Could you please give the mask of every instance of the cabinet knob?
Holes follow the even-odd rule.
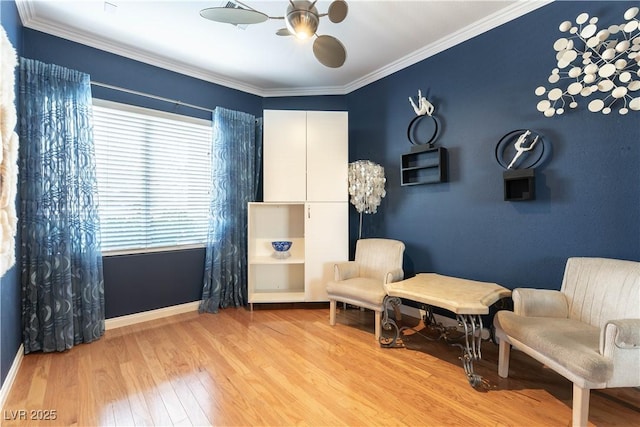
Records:
[[[309,205],[308,207],[308,219],[312,218],[311,217],[311,213],[310,215],[311,209]]]

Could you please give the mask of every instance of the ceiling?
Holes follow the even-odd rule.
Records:
[[[550,0],[530,1],[499,0],[433,1],[378,1],[348,0],[349,12],[343,23],[334,24],[326,17],[321,18],[318,33],[336,36],[347,49],[347,61],[341,68],[328,68],[317,62],[313,55],[310,39],[304,42],[291,37],[280,37],[274,33],[285,25],[282,20],[273,19],[241,29],[232,25],[213,22],[200,17],[199,10],[210,7],[223,6],[227,0],[166,0],[162,1],[140,0],[15,0],[24,26],[133,59],[208,81],[262,96],[281,96],[345,94],[549,3]],[[244,0],[245,4],[270,16],[284,16],[288,0]],[[326,12],[331,1],[319,0],[316,5],[320,13]]]

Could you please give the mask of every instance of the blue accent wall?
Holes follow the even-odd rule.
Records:
[[[638,112],[605,115],[588,112],[585,100],[579,99],[580,107],[561,116],[546,118],[535,108],[540,99],[533,91],[540,85],[550,88],[547,78],[556,64],[553,42],[564,35],[557,28],[563,20],[574,20],[582,11],[598,17],[600,27],[624,22],[623,14],[632,2],[555,2],[349,94],[347,100],[350,117],[350,160],[369,159],[385,166],[388,191],[377,214],[364,216],[364,237],[386,236],[406,242],[406,273],[431,272],[499,283],[511,288],[520,286],[559,289],[566,259],[573,256],[593,256],[640,260],[640,130]],[[415,115],[408,101],[409,96],[416,96],[419,88],[433,104],[442,129],[436,144],[448,148],[449,182],[408,187],[400,187],[400,158],[412,148],[406,136],[408,124]],[[494,158],[494,147],[503,135],[515,129],[532,129],[542,134],[550,146],[550,156],[536,171],[536,200],[509,203],[503,200],[502,169]],[[351,207],[351,242],[358,236],[356,211]]]
[[[105,303],[106,318],[110,318],[199,300],[202,295],[202,287],[204,276],[204,267],[205,252],[204,248],[195,249],[104,257]]]
[[[22,332],[21,321],[21,300],[20,269],[15,264],[0,280],[0,387],[3,385],[22,341],[21,336]],[[22,40],[20,19],[14,2],[0,1],[0,23],[7,34],[9,39],[19,55],[21,52]],[[16,253],[17,263],[19,263],[19,248],[16,246]],[[16,242],[20,241],[18,234]],[[19,206],[19,199],[15,203]],[[16,97],[18,92],[16,87]]]
[[[30,29],[24,28],[24,51],[23,56],[49,63],[53,63],[91,74],[91,80],[187,103],[213,110],[218,106],[249,113],[258,117],[262,117],[262,98],[257,96],[143,63]],[[211,113],[109,89],[93,86],[92,91],[94,97],[203,118],[210,119]]]

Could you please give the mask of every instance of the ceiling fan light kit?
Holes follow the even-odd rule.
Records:
[[[227,23],[234,25],[244,25],[261,23],[268,20],[269,16],[256,10],[228,7],[214,7],[201,10],[200,14],[203,18],[218,22]]]
[[[331,23],[340,23],[346,18],[348,11],[348,6],[345,0],[334,0],[330,5],[326,14],[320,14],[315,6],[317,1],[299,0],[290,0],[284,17],[271,17],[248,6],[236,0],[237,5],[232,3],[222,7],[214,7],[201,10],[200,14],[203,18],[217,22],[235,25],[250,25],[264,22],[270,19],[284,19],[286,27],[279,30],[275,33],[279,36],[293,35],[300,39],[307,39],[315,36],[316,38],[313,44],[313,53],[317,60],[322,64],[330,68],[339,68],[346,62],[346,50],[344,46],[337,38],[327,35],[318,35],[317,31],[321,17],[328,16]]]
[[[300,39],[306,39],[313,36],[317,30],[319,22],[319,18],[317,10],[315,7],[315,2],[311,3],[307,1],[299,1],[297,4],[292,1],[290,5],[288,6],[285,21],[288,31]],[[307,9],[303,8],[306,5]]]

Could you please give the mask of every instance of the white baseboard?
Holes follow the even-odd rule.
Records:
[[[144,322],[189,312],[197,311],[200,303],[200,301],[195,301],[178,305],[128,315],[107,319],[105,321],[105,330],[109,330]]]
[[[20,366],[24,357],[24,347],[22,343],[18,349],[18,350],[11,367],[4,381],[0,390],[0,409],[3,409],[16,377]]]
[[[184,313],[197,311],[199,306],[200,300],[192,302],[129,315],[122,316],[105,320],[105,329],[108,330],[166,317]],[[3,409],[16,377],[24,356],[24,347],[21,343],[11,367],[0,389],[0,409]]]

